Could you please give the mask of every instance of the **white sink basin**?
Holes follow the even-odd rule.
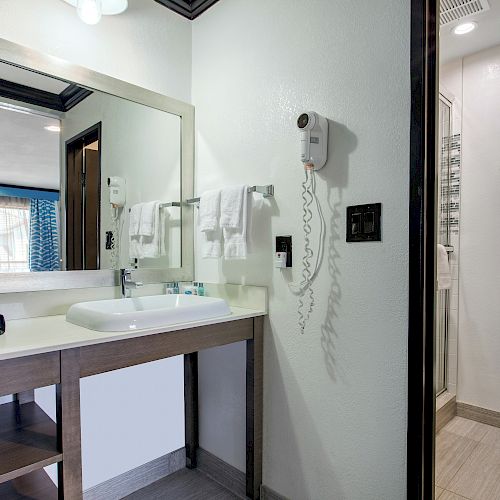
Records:
[[[225,300],[217,298],[178,294],[180,295],[161,295],[132,298],[83,302],[72,305],[66,315],[66,321],[95,331],[123,331],[152,328],[231,315],[231,311]]]

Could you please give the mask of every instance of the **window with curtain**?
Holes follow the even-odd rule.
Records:
[[[30,272],[29,261],[30,216],[30,199],[22,198],[0,196],[0,272]]]

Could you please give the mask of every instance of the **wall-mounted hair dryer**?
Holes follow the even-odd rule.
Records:
[[[297,125],[300,131],[301,149],[301,160],[307,169],[312,170],[319,170],[326,164],[328,153],[328,133],[329,127],[328,120],[314,112],[305,112],[300,115],[297,121]]]
[[[120,208],[125,206],[126,200],[126,182],[124,178],[120,177],[108,177],[107,183],[110,189],[109,194],[109,201],[113,208]]]
[[[297,126],[300,130],[301,150],[301,160],[304,166],[305,178],[302,184],[302,217],[304,237],[304,253],[302,259],[302,265],[301,282],[293,284],[289,283],[290,290],[298,296],[298,322],[301,333],[303,333],[315,305],[315,299],[312,284],[319,272],[323,256],[324,243],[326,231],[326,226],[320,202],[316,194],[316,184],[315,171],[324,167],[327,161],[328,153],[328,132],[329,128],[327,119],[314,112],[301,113],[297,121]],[[311,222],[313,215],[311,207],[314,203],[320,223],[316,254],[311,246],[312,231]],[[314,265],[312,260],[315,256]]]

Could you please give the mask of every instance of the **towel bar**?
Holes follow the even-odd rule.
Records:
[[[167,203],[161,203],[159,207],[160,208],[178,207],[182,206],[180,202],[169,202]],[[131,211],[131,207],[127,210],[130,212]]]
[[[274,197],[274,185],[258,185],[254,186],[250,186],[248,189],[248,193],[252,193],[254,192],[262,194],[264,198]],[[184,202],[187,204],[198,204],[201,198],[197,197],[196,198],[188,199]]]

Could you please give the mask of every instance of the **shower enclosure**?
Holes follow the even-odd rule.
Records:
[[[451,151],[453,139],[451,117],[451,104],[444,96],[440,94],[439,107],[439,138],[437,178],[437,218],[437,242],[443,245],[449,253],[453,250],[451,243],[451,235],[453,220],[452,214],[453,206],[453,194],[454,186],[452,180],[452,156]],[[447,365],[450,300],[450,290],[436,290],[436,297],[435,370],[436,397],[447,389]]]

